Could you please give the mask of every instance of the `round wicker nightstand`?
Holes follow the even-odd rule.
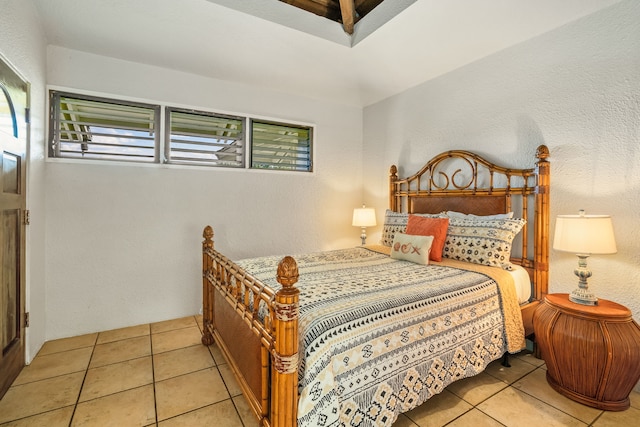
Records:
[[[570,301],[567,294],[549,294],[535,311],[533,317],[535,338],[547,367],[547,381],[558,392],[575,401],[604,410],[619,411],[629,408],[629,394],[640,378],[640,327],[632,318],[630,310],[620,304],[600,299],[597,306],[588,306],[574,303]]]

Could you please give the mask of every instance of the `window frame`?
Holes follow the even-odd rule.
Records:
[[[316,125],[312,123],[277,119],[263,116],[220,111],[204,108],[195,108],[174,103],[167,103],[143,99],[123,97],[87,91],[77,91],[68,88],[55,86],[48,86],[48,103],[47,107],[49,120],[47,140],[47,160],[71,162],[100,163],[119,163],[129,165],[165,165],[169,167],[182,167],[209,168],[231,170],[291,172],[295,173],[304,172],[313,174],[315,165],[315,151]],[[56,135],[60,111],[59,96],[128,106],[150,108],[154,109],[153,127],[155,131],[154,146],[154,161],[147,161],[134,159],[86,157],[67,155],[61,155],[56,148],[60,146]],[[237,119],[242,120],[244,137],[242,159],[242,166],[236,166],[209,164],[203,162],[177,161],[171,158],[171,129],[170,116],[171,112],[178,112],[190,114]],[[280,126],[306,129],[309,133],[309,146],[306,167],[294,168],[271,168],[253,167],[252,162],[253,140],[253,122]]]

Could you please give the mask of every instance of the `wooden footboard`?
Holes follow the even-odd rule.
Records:
[[[297,264],[293,258],[285,256],[278,266],[277,280],[282,286],[281,290],[274,292],[214,249],[212,228],[208,226],[204,229],[202,246],[203,260],[203,320],[204,328],[202,343],[207,346],[216,343],[224,355],[252,409],[264,426],[285,427],[296,425],[298,371],[298,308],[299,290],[294,286],[298,279]]]

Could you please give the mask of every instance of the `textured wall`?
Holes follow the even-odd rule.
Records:
[[[315,170],[314,174],[168,166],[90,164],[53,159],[47,162],[47,339],[196,314],[201,306],[200,242],[203,227],[207,224],[214,226],[216,246],[233,258],[273,254],[282,254],[357,245],[359,231],[350,225],[352,209],[361,202],[362,110],[297,97],[55,47],[48,47],[48,84],[197,108],[317,124],[315,147]]]
[[[551,214],[552,234],[556,215],[577,213],[580,208],[588,213],[612,215],[618,250],[616,255],[591,256],[588,263],[592,270],[591,287],[599,297],[623,303],[631,309],[636,320],[640,320],[640,27],[640,1],[626,1],[468,65],[364,109],[364,172],[365,190],[381,211],[387,204],[387,172],[389,164],[398,163],[405,174],[416,172],[425,160],[440,152],[454,148],[471,150],[485,155],[493,161],[517,167],[531,166],[537,145],[545,143],[550,148],[552,173]],[[569,292],[578,285],[573,272],[578,262],[574,255],[551,250],[550,292]]]

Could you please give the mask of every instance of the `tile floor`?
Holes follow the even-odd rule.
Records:
[[[208,348],[200,344],[201,319],[198,315],[183,318],[47,342],[30,365],[25,368],[0,402],[0,426],[56,427],[61,426],[156,426],[160,427],[183,426],[258,426],[224,359],[215,345]],[[529,354],[521,354],[511,358],[511,368],[504,368],[496,361],[477,377],[456,382],[421,406],[399,417],[393,427],[463,426],[640,426],[640,392],[631,394],[632,407],[622,412],[605,412],[576,403],[556,393],[546,384],[544,363]]]

